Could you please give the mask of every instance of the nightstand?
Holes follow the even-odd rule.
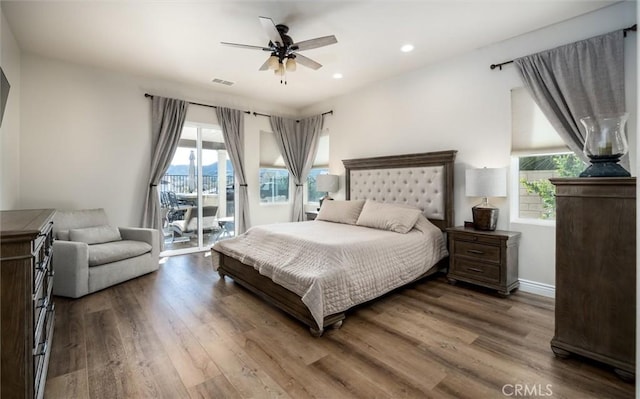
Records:
[[[315,220],[319,212],[317,211],[307,211],[305,212],[306,216],[306,220],[309,221]]]
[[[447,277],[452,285],[458,280],[498,290],[501,295],[509,295],[511,291],[519,286],[518,275],[518,247],[521,233],[508,231],[484,231],[461,227],[447,228],[450,257],[449,269]]]

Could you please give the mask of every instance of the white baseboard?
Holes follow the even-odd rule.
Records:
[[[519,290],[547,297],[555,298],[555,286],[543,283],[528,280],[524,279],[519,280],[520,283]]]

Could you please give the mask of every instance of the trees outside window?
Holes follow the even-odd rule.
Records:
[[[555,187],[548,179],[557,177],[564,178],[577,177],[585,168],[585,164],[572,153],[519,157],[519,180],[520,184],[519,203],[519,218],[530,218],[550,220],[555,220],[556,210]]]

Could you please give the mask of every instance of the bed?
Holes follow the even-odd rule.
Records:
[[[313,335],[320,336],[326,327],[339,328],[349,308],[374,299],[401,286],[408,284],[444,269],[447,264],[445,241],[442,236],[444,229],[453,225],[453,168],[456,150],[426,153],[345,160],[345,196],[351,205],[368,201],[409,205],[421,210],[422,214],[414,228],[405,234],[339,223],[316,221],[257,226],[238,238],[218,242],[212,249],[213,266],[222,278],[229,276],[236,282],[307,325]],[[353,286],[367,289],[362,291]]]

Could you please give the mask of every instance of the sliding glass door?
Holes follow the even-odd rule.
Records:
[[[222,132],[214,127],[186,123],[181,135],[180,142],[170,166],[161,182],[161,202],[165,216],[164,229],[165,250],[167,255],[207,250],[218,240],[233,236],[234,229],[233,216],[234,208],[233,169],[230,164],[224,143]]]

